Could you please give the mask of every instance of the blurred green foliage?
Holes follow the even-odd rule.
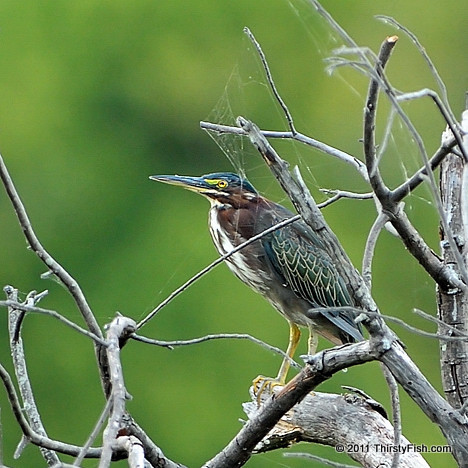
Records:
[[[102,326],[118,311],[140,320],[174,289],[216,257],[206,228],[207,203],[193,194],[147,181],[150,174],[177,173],[196,175],[216,170],[233,170],[230,162],[199,126],[199,121],[210,117],[227,124],[240,113],[265,128],[285,129],[285,123],[267,87],[257,60],[241,29],[248,25],[264,48],[278,87],[301,131],[361,157],[360,142],[366,79],[351,69],[328,76],[323,61],[340,43],[307,2],[278,0],[236,1],[112,0],[70,2],[63,0],[0,2],[0,147],[42,244],[78,279]],[[220,450],[237,431],[251,380],[258,374],[275,375],[281,359],[248,342],[218,341],[169,351],[132,342],[123,351],[127,388],[134,398],[129,404],[131,412],[170,458],[197,467]],[[50,436],[79,445],[85,441],[103,405],[91,343],[49,317],[31,315],[25,320],[24,337],[31,377],[43,419]],[[322,3],[359,44],[377,50],[384,37],[396,31],[373,18],[376,13],[393,16],[416,33],[442,73],[457,116],[463,108],[467,73],[466,13],[460,14],[460,1],[346,2],[328,0]],[[219,332],[246,332],[280,347],[287,343],[287,326],[283,319],[221,266],[175,300],[143,329],[144,334],[161,339],[183,339]],[[374,295],[384,312],[433,331],[433,327],[410,313],[414,306],[435,314],[434,285],[396,239],[384,232],[378,243],[374,267]],[[0,191],[0,285],[12,284],[24,294],[33,289],[51,291],[41,305],[56,310],[81,324],[80,316],[66,292],[55,283],[38,279],[45,267],[28,251],[6,195]],[[341,163],[297,144],[274,142],[283,157],[300,166],[315,195],[322,200],[318,187],[366,190],[356,173]],[[342,201],[326,209],[325,215],[358,267],[374,212],[371,202]],[[403,34],[387,69],[395,87],[406,91],[435,86],[422,58]],[[340,385],[358,386],[388,407],[389,395],[377,364],[370,364],[341,373],[321,387],[320,391],[341,392]],[[228,137],[222,141],[234,149],[234,158],[260,190],[275,200],[288,202],[249,145]],[[407,132],[396,126],[383,170],[393,185],[421,163]],[[4,391],[0,391],[4,463],[12,467],[42,466],[38,450],[30,445],[18,461],[11,458],[20,434],[10,412]],[[444,444],[443,437],[406,395],[402,395],[403,431],[413,443]],[[436,387],[440,389],[438,343],[397,329],[413,358]],[[427,100],[405,106],[426,140],[429,154],[436,149],[444,123]],[[428,191],[422,189],[406,203],[411,217],[437,250],[437,222]],[[306,466],[302,460],[284,459],[279,452],[253,457],[248,466]],[[3,310],[0,359],[10,369],[5,314]],[[427,455],[433,466],[454,466],[450,456]],[[341,460],[329,447],[300,447],[323,456]]]

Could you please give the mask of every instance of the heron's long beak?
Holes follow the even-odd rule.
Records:
[[[200,193],[202,193],[208,190],[212,190],[212,187],[206,183],[202,177],[183,176],[175,175],[156,175],[148,177],[152,180],[178,186]]]

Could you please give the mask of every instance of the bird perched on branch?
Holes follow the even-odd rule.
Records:
[[[344,281],[338,273],[322,242],[311,228],[300,219],[293,223],[267,234],[226,259],[228,267],[242,281],[268,300],[288,321],[290,330],[289,343],[284,360],[275,379],[258,376],[254,381],[254,388],[260,393],[268,386],[281,385],[285,383],[290,364],[300,338],[300,325],[309,329],[309,354],[315,354],[318,333],[336,345],[363,340],[360,328],[354,321],[351,309],[354,305]],[[212,239],[219,253],[224,255],[252,237],[281,222],[294,216],[288,209],[261,196],[249,181],[233,173],[214,173],[198,177],[167,175],[150,176],[152,180],[179,186],[203,195],[210,201],[209,226]]]

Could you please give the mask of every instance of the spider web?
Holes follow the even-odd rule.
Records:
[[[229,78],[222,95],[206,120],[214,123],[236,126],[235,120],[239,114],[255,122],[261,129],[288,131],[286,118],[274,95],[268,82],[257,52],[248,39],[244,38],[240,46],[241,54]],[[311,49],[318,55],[319,62],[315,66],[330,74],[329,86],[340,88],[346,104],[349,100],[358,112],[365,102],[369,77],[364,75],[354,67],[352,62],[361,60],[359,56],[365,49],[352,52],[342,35],[320,16],[308,0],[288,1],[304,36],[309,43],[301,48],[304,62],[317,59],[311,55]],[[385,96],[380,97],[377,121],[376,140],[379,150],[379,167],[390,187],[396,187],[423,164],[416,143],[405,126],[386,100]],[[235,172],[260,184],[271,177],[248,140],[240,135],[208,133],[229,161]],[[327,187],[327,180],[317,179],[317,169],[336,166],[337,162],[295,142],[271,140],[272,144],[278,149],[282,157],[290,162],[291,166],[298,165],[310,187],[323,197],[319,190]],[[348,126],[353,118],[356,128],[352,143],[342,149],[362,160],[362,148],[357,142],[362,133],[361,114],[356,113],[355,117],[340,108],[341,101],[329,102],[323,113],[336,113],[336,124],[341,127]],[[282,93],[281,73],[276,74],[275,50],[263,48],[271,68],[275,83],[291,112],[300,131],[315,138],[321,139],[314,125],[294,109],[294,99],[288,99],[289,95]],[[406,199],[410,210],[413,203],[430,205],[434,202],[428,188],[421,188]],[[340,180],[343,185],[335,188],[347,190],[358,190],[363,187],[356,176],[349,177],[347,170],[338,163],[338,170],[345,174]],[[307,95],[311,82],[298,75],[296,81],[299,95]],[[412,102],[404,105],[410,111],[429,104]],[[336,66],[336,56],[342,60],[341,65]],[[282,68],[288,68],[288,63],[283,63]],[[271,189],[271,183],[262,188]],[[325,141],[333,145],[334,141]],[[344,65],[345,60],[350,63]]]
[[[265,74],[257,53],[248,39],[244,37],[241,42],[239,58],[234,66],[223,92],[217,103],[205,120],[213,123],[237,127],[236,118],[242,116],[260,125],[264,128],[286,130],[287,126],[285,117],[276,100],[266,79]],[[215,133],[206,131],[221,150],[236,173],[245,178],[253,179],[257,184],[266,181],[269,187],[274,183],[258,152],[254,149],[247,137],[225,133]]]

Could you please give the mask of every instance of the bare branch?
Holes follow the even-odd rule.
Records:
[[[416,172],[413,176],[409,178],[398,187],[392,190],[391,195],[391,200],[396,203],[402,200],[407,195],[419,186],[423,182],[427,180],[427,169],[425,165]],[[437,168],[448,154],[452,151],[456,144],[456,141],[453,137],[450,141],[444,142],[429,160],[429,166],[432,171]]]
[[[460,338],[468,339],[468,334],[445,322],[444,321],[421,310],[416,308],[411,311],[419,316],[440,326],[442,330],[446,330],[455,336],[451,335],[452,339],[456,338]]]
[[[376,19],[380,20],[393,26],[405,33],[415,45],[417,49],[426,62],[441,92],[443,101],[447,110],[450,114],[450,118],[454,124],[456,119],[450,107],[447,90],[445,85],[437,69],[426,51],[425,47],[420,42],[416,35],[411,31],[393,18],[385,15],[375,15]]]
[[[369,180],[375,194],[381,200],[388,198],[390,191],[382,179],[376,157],[375,142],[375,121],[376,117],[379,88],[379,81],[373,78],[370,82],[365,110],[364,121],[364,151],[366,159],[366,164],[369,175]],[[398,36],[387,37],[382,44],[378,58],[376,63],[375,72],[380,78],[383,74],[383,70],[398,39]]]
[[[406,321],[394,316],[373,312],[367,311],[365,315],[382,317],[386,322],[391,322],[397,324],[406,330],[410,332],[424,337],[438,340],[443,341],[468,341],[468,335],[461,332],[453,327],[446,325],[446,328],[451,329],[456,332],[456,336],[451,335],[447,334],[435,333],[428,332],[419,328],[417,328],[407,323]]]
[[[0,307],[7,307],[15,309],[19,311],[26,312],[36,313],[46,315],[54,318],[58,320],[71,328],[81,334],[90,338],[97,343],[106,348],[107,343],[104,339],[97,336],[91,332],[81,327],[60,314],[54,310],[46,309],[35,306],[30,305],[11,300],[5,301],[0,301]],[[6,291],[6,289],[11,287],[10,285],[3,289]]]
[[[103,410],[100,415],[96,424],[87,440],[83,446],[80,452],[74,461],[73,466],[80,466],[88,451],[95,440],[99,434],[109,414],[113,401],[110,397],[106,402]]]
[[[290,130],[292,135],[296,135],[297,132],[295,128],[293,118],[287,106],[283,100],[278,92],[270,71],[269,66],[264,53],[260,45],[253,34],[248,27],[244,27],[244,32],[248,37],[256,49],[266,74],[267,80],[270,86],[275,97],[282,109],[284,113]]]
[[[121,436],[116,439],[114,446],[124,450],[128,453],[128,460],[129,468],[145,468],[144,452],[144,448],[139,440],[134,436]]]
[[[430,187],[436,200],[439,196],[422,139],[414,126],[399,104],[398,97],[381,70],[381,66],[377,60],[376,68],[378,78],[372,71],[365,52],[352,39],[321,6],[316,0],[310,0],[319,12],[340,35],[346,42],[354,53],[358,53],[363,62],[358,65],[371,77],[366,117],[365,136],[366,158],[368,169],[376,168],[375,149],[373,141],[375,109],[378,88],[382,87],[391,103],[413,137],[423,158],[426,173],[429,177]],[[398,214],[399,208],[395,205],[391,206],[391,193],[385,185],[377,172],[373,177],[373,187],[385,210],[391,212],[392,223],[402,238],[406,246],[442,288],[453,287],[465,288],[464,284],[452,273],[446,271],[432,253],[422,238],[412,226],[407,217]],[[461,138],[450,117],[436,95],[428,94],[433,98],[451,129],[460,146]],[[382,48],[380,58],[385,57],[385,49],[390,46],[384,43]],[[444,228],[448,228],[443,213],[439,211]],[[461,272],[464,265],[457,259]]]
[[[58,452],[74,456],[76,456],[81,452],[81,447],[53,440],[45,436],[40,435],[33,431],[23,413],[14,385],[10,376],[4,367],[0,363],[0,379],[3,381],[13,413],[26,438],[35,445]],[[93,458],[99,458],[101,453],[101,449],[92,448],[87,451],[86,457]]]
[[[81,289],[76,281],[44,248],[37,237],[34,231],[24,206],[18,194],[2,158],[0,154],[0,176],[17,215],[21,227],[28,243],[39,259],[43,261],[47,268],[53,272],[67,288],[74,299],[86,323],[91,331],[96,335],[102,337],[102,333]]]
[[[398,382],[429,418],[432,421],[438,425],[452,448],[452,453],[456,460],[463,465],[468,458],[468,448],[465,441],[468,436],[468,428],[465,417],[461,415],[459,411],[455,410],[434,388],[421,373],[417,367],[411,360],[403,350],[399,344],[393,343],[390,349],[382,354],[380,359],[390,370]]]
[[[376,164],[376,159],[374,135],[378,93],[381,86],[415,139],[422,155],[426,172],[429,178],[430,186],[437,204],[440,217],[445,229],[450,232],[449,226],[447,226],[446,218],[440,203],[440,198],[423,144],[420,136],[408,118],[403,112],[396,99],[383,74],[383,69],[397,40],[396,36],[386,39],[382,45],[378,60],[375,66],[377,73],[384,81],[372,78],[370,82],[365,114],[364,133],[364,148],[370,181],[374,192],[382,205],[384,213],[388,215],[391,222],[399,234],[405,245],[411,253],[423,266],[426,270],[436,281],[440,285],[445,289],[449,285],[453,287],[454,274],[446,269],[440,259],[436,257],[420,235],[410,222],[402,208],[392,200],[391,192],[385,185]],[[468,274],[465,275],[461,257],[458,253],[460,270],[465,278],[465,283],[468,283]],[[457,287],[465,288],[464,282],[454,279]],[[451,244],[455,244],[452,239]]]
[[[223,339],[246,339],[270,351],[279,355],[283,358],[288,358],[292,366],[299,369],[302,367],[292,359],[282,350],[266,343],[248,334],[216,334],[206,335],[202,337],[186,340],[163,341],[145,337],[137,334],[132,334],[131,338],[144,343],[168,348],[172,349],[174,347],[192,345],[212,340]]]
[[[467,192],[467,162],[456,154],[450,154],[443,161],[440,172],[441,202],[441,209],[447,214],[444,218],[446,222],[439,227],[441,252],[444,264],[449,265],[455,272],[461,261],[462,267],[458,268],[465,276],[466,272],[466,239],[468,232],[466,221],[467,208],[464,202]],[[468,398],[468,389],[466,385],[468,370],[468,341],[462,342],[451,341],[441,346],[440,353],[442,384],[447,399],[455,407],[461,407]],[[452,335],[452,330],[448,331],[447,325],[460,329],[462,335],[467,333],[467,319],[468,315],[467,298],[467,292],[445,290],[438,288],[438,315],[445,324],[440,324],[438,328],[439,333]],[[444,140],[450,132],[445,132],[443,138]],[[450,230],[446,230],[445,224],[449,224]],[[468,115],[465,110],[464,116]],[[455,244],[455,249],[451,246]]]
[[[348,393],[341,395],[331,394],[314,391],[293,407],[268,434],[255,449],[256,453],[278,448],[285,448],[300,442],[316,443],[333,447],[337,452],[341,450],[362,466],[368,468],[383,466],[388,466],[389,454],[380,449],[394,444],[394,433],[392,425],[388,419],[374,406],[375,400]],[[421,455],[407,451],[401,458],[400,468],[429,468]],[[249,417],[253,416],[258,409],[254,401],[243,405]],[[401,445],[406,446],[411,444],[402,436]],[[362,449],[348,451],[348,446]],[[280,391],[282,387],[278,387],[275,392]]]
[[[390,370],[385,365],[381,364],[381,366],[387,385],[389,389],[391,398],[393,431],[393,445],[398,447],[401,446],[402,433],[401,420],[401,412],[400,401],[398,391],[398,386],[396,381]],[[397,451],[393,453],[391,468],[399,468],[401,459],[400,452]]]
[[[365,193],[358,193],[341,190],[324,189],[320,189],[321,192],[332,196],[328,199],[323,202],[318,204],[318,207],[321,209],[343,198],[358,200],[367,200],[373,198],[373,192]]]
[[[369,232],[367,239],[363,257],[362,266],[362,275],[368,289],[371,290],[372,284],[372,262],[374,254],[376,243],[381,231],[384,227],[387,221],[388,221],[388,217],[384,213],[380,213],[374,222]]]
[[[419,99],[423,97],[428,97],[433,100],[447,124],[447,125],[455,139],[465,161],[468,161],[468,155],[464,146],[460,132],[457,126],[457,123],[437,94],[437,93],[428,88],[417,91],[408,93],[401,93],[395,96],[398,102],[409,100]]]

